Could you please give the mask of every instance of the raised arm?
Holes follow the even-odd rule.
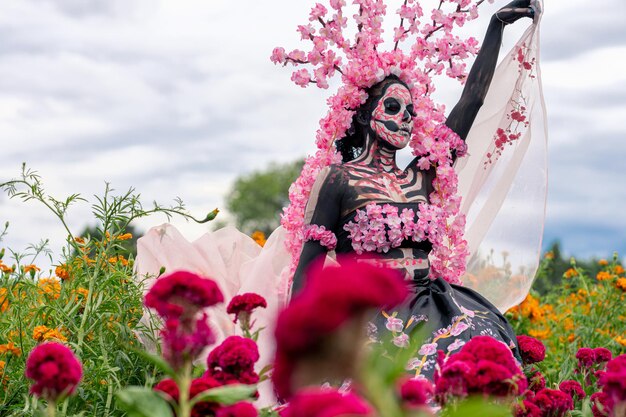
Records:
[[[525,17],[534,17],[534,12],[530,5],[530,0],[514,0],[493,15],[489,24],[483,44],[469,73],[464,90],[460,99],[447,118],[446,125],[465,140],[484,101],[495,71],[502,39],[504,26]]]
[[[334,234],[339,222],[341,206],[341,194],[342,186],[338,169],[333,167],[327,167],[320,172],[312,189],[305,213],[305,240],[293,281],[292,294],[297,293],[302,287],[306,278],[305,273],[310,263],[336,246],[336,238]]]

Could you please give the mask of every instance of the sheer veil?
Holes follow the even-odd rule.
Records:
[[[544,225],[547,184],[547,142],[546,115],[539,69],[539,24],[541,17],[540,3],[533,3],[537,11],[534,21],[498,67],[486,98],[467,139],[469,155],[458,160],[455,167],[459,178],[459,192],[462,198],[461,212],[468,216],[465,235],[470,254],[463,281],[465,285],[476,290],[503,311],[521,302],[528,293],[538,266]]]

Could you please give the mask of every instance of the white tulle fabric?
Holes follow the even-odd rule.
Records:
[[[265,298],[268,304],[266,309],[258,308],[252,317],[255,321],[253,330],[260,328],[266,328],[260,333],[258,342],[260,358],[257,364],[257,372],[272,362],[274,353],[274,322],[280,308],[284,306],[288,297],[289,277],[288,271],[290,257],[284,245],[285,234],[282,228],[277,229],[268,239],[263,248],[253,240],[233,227],[228,227],[206,234],[191,243],[173,226],[168,223],[150,229],[137,243],[137,256],[135,267],[137,276],[146,283],[146,289],[150,287],[161,269],[165,267],[165,274],[179,270],[186,270],[214,279],[224,295],[226,302],[208,309],[211,326],[216,336],[216,345],[229,336],[242,334],[239,327],[233,323],[233,317],[226,313],[227,303],[236,295],[251,292],[257,293]],[[268,383],[262,383],[259,388],[261,395],[260,401],[264,404],[270,404],[274,396]],[[150,325],[147,313],[142,321],[146,325]],[[147,346],[151,337],[144,337]]]
[[[463,198],[461,210],[467,217],[465,237],[470,251],[464,285],[474,289],[503,311],[521,302],[528,293],[538,266],[544,225],[547,184],[547,140],[546,117],[539,67],[539,22],[541,14],[537,13],[535,20],[497,69],[487,96],[467,139],[469,156],[458,160],[455,167],[459,178],[459,191]],[[511,145],[505,145],[500,156],[495,159],[496,150],[494,134],[499,128],[506,130],[511,121],[511,114],[523,102],[529,126],[517,126],[521,137]],[[524,55],[524,62],[533,63],[530,70],[521,67],[518,59],[520,47]]]

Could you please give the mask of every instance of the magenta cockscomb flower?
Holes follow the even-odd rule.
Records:
[[[536,394],[532,400],[532,402],[540,408],[546,416],[563,417],[570,411],[574,409],[572,397],[568,394],[559,390],[545,388],[536,393]]]
[[[336,341],[334,358],[344,355],[348,358],[336,367],[350,369],[346,362],[355,357],[361,343],[358,339],[344,345],[338,342],[341,325],[348,325],[368,311],[384,308],[389,308],[399,304],[406,298],[408,291],[406,283],[397,272],[357,261],[350,258],[344,258],[340,260],[341,266],[324,268],[312,267],[309,271],[306,285],[280,314],[276,324],[276,356],[272,378],[276,392],[282,399],[288,399],[293,393],[292,375],[296,367],[304,361],[318,357],[318,352],[326,352]],[[344,352],[339,355],[338,350]]]
[[[365,401],[356,395],[351,393],[347,393],[343,394],[335,389],[311,388],[300,391],[291,398],[289,404],[281,413],[281,417],[308,417],[329,416],[329,417],[346,415],[353,416],[373,416],[373,410]]]
[[[570,395],[574,399],[581,400],[585,398],[586,394],[580,383],[574,380],[565,380],[559,384],[559,390],[560,390]]]
[[[606,404],[610,410],[614,410],[619,405],[625,409],[626,409],[626,354],[618,356],[607,363],[605,372],[599,377],[598,386],[602,387],[602,391],[606,396]]]
[[[447,396],[464,396],[468,394],[483,394],[497,396],[508,396],[522,393],[527,388],[527,380],[515,360],[510,349],[503,343],[488,336],[478,336],[473,338],[463,346],[459,352],[451,355],[441,368],[435,379],[436,383],[436,395],[444,401]]]
[[[600,364],[606,363],[612,359],[612,352],[608,349],[603,347],[599,347],[593,349],[595,359],[595,363]]]
[[[228,406],[219,408],[216,413],[216,417],[258,417],[258,411],[251,403],[247,402],[241,402]]]
[[[580,367],[586,368],[591,367],[595,364],[596,360],[595,353],[593,349],[585,347],[578,349],[575,357],[578,359],[579,368]]]
[[[186,320],[194,317],[196,313],[204,308],[223,302],[224,298],[216,283],[212,280],[187,271],[177,271],[157,279],[155,283],[146,295],[144,302],[147,307],[155,309],[161,317],[168,318],[181,318]]]
[[[165,324],[165,328],[161,331],[162,351],[163,358],[175,369],[179,369],[185,364],[197,358],[207,346],[215,343],[215,337],[207,322],[207,315],[203,314],[202,316],[195,320],[192,326],[187,325],[183,326],[178,318],[168,318]]]
[[[250,384],[258,383],[259,377],[254,368],[255,363],[259,360],[259,353],[257,344],[253,340],[237,336],[231,336],[227,338],[218,346],[211,351],[207,359],[207,370],[205,375],[209,376],[225,384],[237,383]]]
[[[57,401],[74,392],[82,377],[82,365],[74,354],[69,348],[62,344],[54,342],[48,342],[35,347],[31,352],[27,358],[25,375],[35,382],[30,389],[31,394],[41,397],[49,401]]]
[[[434,386],[430,381],[424,378],[413,378],[402,380],[400,386],[400,396],[404,405],[408,408],[420,408],[426,406],[431,400],[434,394]]]
[[[253,325],[250,321],[250,317],[253,311],[258,308],[267,308],[267,303],[265,298],[255,293],[246,293],[234,296],[227,307],[227,314],[235,314],[234,322],[241,321],[242,325],[245,329],[249,329]]]
[[[524,364],[530,364],[540,362],[545,359],[546,350],[545,346],[542,342],[535,338],[529,336],[523,335],[519,335],[517,338],[522,359]]]

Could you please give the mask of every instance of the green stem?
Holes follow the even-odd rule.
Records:
[[[191,384],[192,374],[192,365],[191,361],[187,361],[183,366],[181,374],[180,373],[178,377],[179,395],[179,410],[178,417],[190,417],[191,413],[191,410],[189,394]]]
[[[56,405],[55,401],[51,400],[47,402],[48,403],[46,411],[46,417],[55,417],[56,411]]]

